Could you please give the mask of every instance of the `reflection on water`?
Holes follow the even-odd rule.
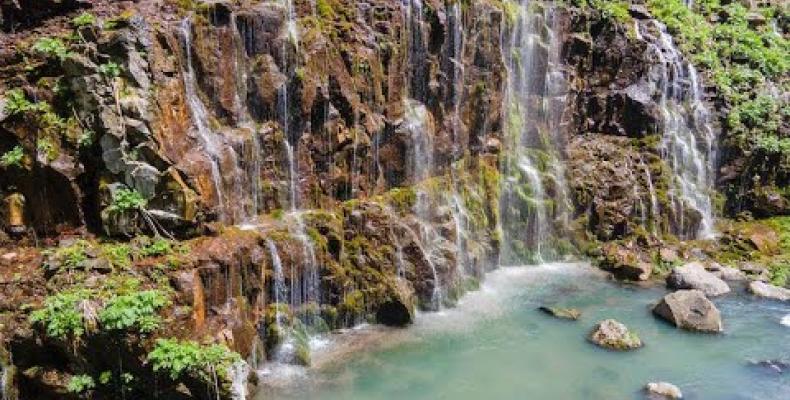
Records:
[[[322,348],[316,351],[316,366],[310,370],[298,369],[298,378],[288,377],[262,391],[258,399],[522,399],[639,399],[642,386],[649,381],[665,380],[677,384],[688,399],[790,399],[790,374],[777,374],[749,366],[749,360],[790,359],[790,337],[784,324],[790,323],[790,306],[754,299],[745,295],[733,295],[713,300],[723,313],[725,334],[715,336],[687,333],[654,318],[648,308],[664,294],[664,288],[638,288],[612,283],[592,269],[580,264],[550,264],[538,267],[503,268],[489,275],[481,290],[464,296],[457,308],[419,315],[413,328],[399,330],[370,326],[327,338]],[[613,353],[596,348],[585,341],[586,332],[598,321],[605,318],[616,318],[636,331],[647,345],[642,350],[626,353]],[[536,311],[536,307],[547,304],[580,308],[584,314],[578,322],[556,320]]]

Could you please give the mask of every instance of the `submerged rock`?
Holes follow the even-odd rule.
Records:
[[[753,367],[757,367],[768,371],[780,374],[790,371],[790,361],[780,360],[764,360],[754,361],[754,360],[749,362],[749,365]]]
[[[701,263],[694,262],[673,269],[666,281],[669,288],[674,289],[696,289],[701,291],[707,296],[719,296],[730,292],[730,289],[726,282],[707,271]]]
[[[676,327],[693,331],[716,333],[723,331],[720,312],[712,302],[706,298],[705,294],[699,290],[681,290],[668,294],[653,308],[653,314],[674,324]]]
[[[645,389],[648,393],[649,397],[653,398],[674,399],[679,399],[683,398],[682,393],[678,387],[670,383],[666,382],[649,382],[645,387]]]
[[[760,281],[753,281],[748,286],[748,291],[756,296],[779,301],[790,301],[790,289],[780,287]]]
[[[542,306],[537,309],[549,315],[553,316],[557,318],[571,320],[578,320],[582,314],[578,309],[572,308],[550,307]]]
[[[623,351],[636,349],[642,347],[643,344],[638,336],[627,328],[624,324],[612,319],[608,319],[598,323],[589,334],[589,340],[593,343],[601,347],[613,350]]]

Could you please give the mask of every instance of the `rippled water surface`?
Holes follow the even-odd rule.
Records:
[[[311,370],[266,371],[265,377],[279,376],[278,384],[263,391],[261,399],[639,399],[645,383],[658,380],[670,381],[680,387],[687,399],[733,400],[738,399],[790,400],[790,372],[782,374],[749,365],[750,360],[790,359],[790,306],[737,294],[713,300],[723,313],[725,334],[712,336],[683,332],[653,317],[648,307],[665,293],[663,288],[635,288],[612,283],[586,266],[577,264],[551,264],[537,267],[509,267],[490,274],[480,291],[466,295],[457,308],[437,313],[420,315],[415,326],[405,330],[376,330],[355,332],[365,344],[354,347],[336,338],[338,347],[348,346],[349,350]],[[596,321],[613,317],[635,330],[647,345],[642,349],[627,353],[616,353],[598,349],[584,339]],[[545,304],[575,307],[584,311],[578,322],[555,320],[535,310]]]

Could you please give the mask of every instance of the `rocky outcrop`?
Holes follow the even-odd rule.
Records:
[[[702,291],[707,296],[719,296],[730,292],[730,289],[726,282],[706,270],[703,264],[695,262],[674,268],[666,280],[668,288],[675,289],[694,289]]]
[[[749,292],[759,297],[781,301],[790,301],[790,289],[780,287],[767,283],[759,281],[751,281],[747,287]]]
[[[698,290],[681,290],[665,295],[662,299],[652,310],[653,314],[671,323],[679,328],[694,331],[713,333],[717,333],[723,331],[721,316],[719,311],[714,304],[707,299],[702,291]]]
[[[602,246],[598,264],[603,269],[610,272],[619,279],[627,280],[642,281],[649,279],[652,271],[652,265],[649,261],[645,260],[640,250],[632,246],[623,246],[613,242],[609,242]]]
[[[622,351],[633,350],[642,347],[642,342],[636,334],[628,329],[625,325],[615,320],[608,319],[598,323],[588,335],[588,339],[593,343],[601,347],[612,350]]]
[[[682,393],[678,387],[670,383],[666,382],[650,382],[645,386],[645,390],[648,392],[649,397],[653,398],[662,399],[682,399],[683,397]]]

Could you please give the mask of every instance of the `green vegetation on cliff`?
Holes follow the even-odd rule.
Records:
[[[153,367],[154,371],[160,371],[166,373],[171,379],[176,380],[186,374],[192,375],[206,383],[214,381],[214,373],[226,377],[229,368],[236,362],[241,360],[240,356],[223,345],[202,345],[192,341],[180,341],[176,339],[158,339],[154,348],[148,355],[148,361]]]
[[[729,151],[726,157],[745,158],[747,161],[741,175],[754,176],[754,180],[742,179],[726,188],[731,200],[742,194],[744,186],[751,189],[756,197],[769,197],[777,193],[790,202],[790,194],[785,187],[790,173],[790,105],[786,96],[776,95],[790,90],[790,43],[773,21],[786,21],[787,8],[777,4],[749,9],[739,2],[723,2],[719,0],[702,0],[689,9],[682,0],[649,0],[648,4],[653,15],[663,22],[676,39],[681,49],[691,56],[691,60],[707,72],[719,96],[724,117],[725,136],[721,142]],[[726,159],[722,162],[737,164],[732,160]]]

